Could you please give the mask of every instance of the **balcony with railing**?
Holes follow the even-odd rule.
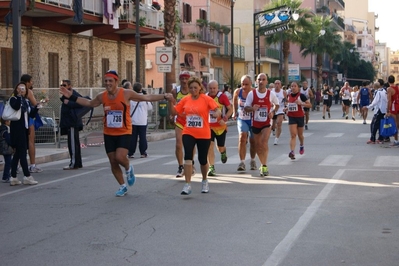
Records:
[[[342,0],[329,0],[329,5],[331,9],[336,10],[344,10],[345,8],[345,2]]]
[[[260,52],[260,56],[264,58],[269,58],[277,60],[281,59],[280,58],[280,50],[278,49],[266,47],[261,47]],[[288,59],[288,60],[290,63],[293,62],[292,57],[292,53],[290,53]],[[281,56],[283,56],[282,53]],[[283,61],[283,58],[282,59]]]
[[[331,17],[333,24],[335,24],[337,29],[340,31],[344,31],[345,29],[345,24],[343,18],[338,15],[337,13],[333,13],[331,16]]]
[[[130,1],[125,1],[118,22],[109,24],[103,23],[104,7],[103,1],[99,0],[86,0],[82,1],[82,12],[80,20],[75,18],[79,17],[75,13],[72,5],[73,1],[69,0],[31,0],[26,2],[26,11],[23,16],[22,23],[23,26],[35,26],[47,30],[64,33],[77,33],[89,30],[93,30],[93,36],[101,36],[101,38],[107,38],[115,40],[123,40],[129,43],[135,43],[134,36],[136,25],[135,5]],[[158,41],[163,39],[163,29],[164,21],[162,12],[155,9],[153,6],[140,3],[139,22],[140,32],[142,44]],[[5,15],[9,12],[10,0],[0,0],[0,19],[3,19]],[[118,23],[120,28],[115,28]],[[129,35],[133,35],[132,39]]]
[[[190,24],[184,24],[181,29],[181,36],[180,34],[181,43],[192,44],[200,47],[209,48],[216,48],[220,47],[223,43],[223,38],[224,34],[217,30],[213,29],[209,26],[201,26]]]
[[[212,56],[217,57],[224,57],[230,59],[231,57],[231,43],[226,42],[223,46],[222,46],[213,50],[212,52]],[[235,60],[245,60],[245,47],[241,45],[234,44],[234,53],[233,55]]]
[[[324,5],[322,6],[316,7],[316,12],[317,14],[326,15],[330,15],[330,8],[328,6]]]

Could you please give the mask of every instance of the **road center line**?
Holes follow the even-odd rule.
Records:
[[[307,226],[330,193],[336,184],[336,181],[340,179],[344,173],[346,169],[339,169],[326,186],[323,189],[309,206],[302,216],[301,216],[297,222],[291,229],[285,237],[276,247],[273,251],[271,255],[263,265],[264,266],[277,266],[287,255],[298,238]]]

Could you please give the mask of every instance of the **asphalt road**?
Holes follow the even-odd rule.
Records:
[[[63,171],[62,167],[68,164],[68,159],[42,164],[43,172],[35,175],[40,185],[11,187],[0,183],[0,265],[36,266],[53,265],[279,265],[309,266],[330,265],[392,266],[398,265],[399,257],[399,189],[399,149],[383,145],[367,145],[369,125],[363,125],[361,121],[343,120],[338,106],[334,105],[331,119],[322,120],[320,112],[312,112],[308,130],[305,135],[305,155],[299,155],[297,146],[295,162],[288,158],[288,126],[285,122],[279,146],[273,145],[273,137],[269,142],[269,178],[260,177],[258,171],[235,172],[239,161],[237,153],[237,131],[234,126],[229,128],[227,143],[228,162],[223,165],[217,155],[216,168],[217,176],[210,178],[210,194],[201,194],[200,174],[193,179],[193,193],[187,197],[179,195],[185,181],[174,177],[178,167],[174,157],[174,139],[149,143],[148,158],[131,160],[135,168],[137,182],[122,199],[114,196],[118,186],[111,173],[104,147],[91,147],[83,150],[84,168],[74,171]]]

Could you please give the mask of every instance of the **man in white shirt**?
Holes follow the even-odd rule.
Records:
[[[147,151],[148,145],[146,137],[147,126],[148,120],[148,111],[152,110],[152,103],[144,101],[137,102],[135,101],[130,101],[130,113],[132,124],[132,136],[129,149],[128,156],[130,158],[134,158],[134,154],[136,150],[137,145],[137,141],[139,141],[139,149],[141,158],[145,158],[148,156]],[[125,89],[132,89],[139,94],[143,94],[142,86],[141,83],[134,83],[133,88],[130,82],[127,82],[123,84]]]
[[[377,140],[376,139],[376,134],[380,127],[380,123],[381,119],[383,119],[386,113],[388,100],[387,99],[387,93],[385,89],[383,87],[383,81],[379,79],[379,82],[375,82],[373,86],[376,91],[375,96],[371,104],[367,106],[361,107],[364,109],[362,110],[370,109],[374,108],[374,114],[370,127],[371,132],[371,136],[369,141],[367,141],[367,144],[375,144],[375,143],[379,144],[383,143],[383,138],[380,134]]]

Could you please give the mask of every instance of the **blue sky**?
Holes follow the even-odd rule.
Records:
[[[398,15],[399,7],[399,0],[369,0],[369,12],[373,12],[379,15],[377,20],[376,18],[376,26],[379,27],[379,31],[376,34],[376,39],[380,41],[380,43],[387,43],[387,46],[391,48],[391,50],[399,50],[399,38],[398,34],[399,26],[399,19]],[[351,0],[349,1],[355,1]]]

